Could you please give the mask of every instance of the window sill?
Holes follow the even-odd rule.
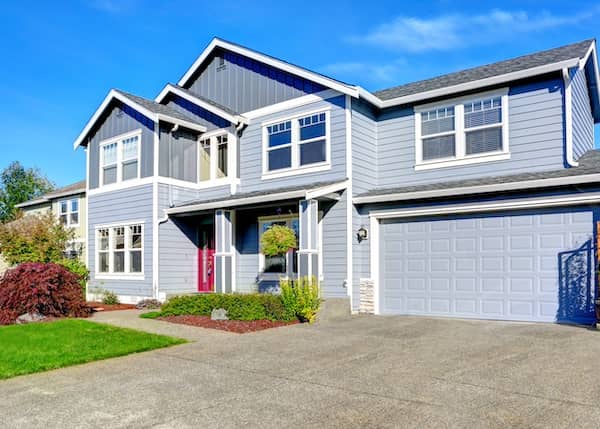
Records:
[[[327,162],[323,163],[313,164],[310,165],[296,168],[290,168],[278,170],[271,172],[264,172],[261,177],[262,180],[266,180],[285,177],[318,172],[329,170],[331,169],[331,164]]]
[[[145,276],[142,274],[139,275],[135,274],[123,274],[125,273],[117,274],[105,274],[107,273],[101,274],[99,273],[94,276],[94,280],[119,280],[140,281],[145,280]]]
[[[504,152],[495,152],[489,154],[468,156],[464,158],[456,159],[447,159],[425,162],[416,164],[414,168],[417,171],[421,171],[442,168],[460,166],[505,160],[510,159],[510,153]]]

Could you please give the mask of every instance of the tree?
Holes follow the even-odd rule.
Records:
[[[18,211],[15,206],[20,203],[33,199],[53,190],[54,186],[37,168],[26,168],[17,161],[14,161],[0,173],[0,222],[7,222],[15,219]]]

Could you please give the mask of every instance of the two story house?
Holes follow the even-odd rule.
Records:
[[[112,290],[125,301],[195,292],[247,292],[276,290],[280,277],[315,276],[321,280],[323,298],[346,298],[352,310],[385,314],[414,314],[529,321],[588,320],[595,291],[596,230],[599,208],[600,157],[594,152],[594,126],[600,119],[596,41],[590,40],[373,93],[227,41],[214,38],[177,83],[167,84],[153,101],[118,90],[111,90],[73,144],[87,152],[88,265],[91,271],[90,286]],[[296,231],[299,246],[280,258],[261,255],[260,236],[273,225],[285,225]]]

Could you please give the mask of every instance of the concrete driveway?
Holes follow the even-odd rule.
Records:
[[[193,338],[195,343],[0,382],[0,427],[152,427],[163,428],[212,427],[309,428],[444,427],[540,427],[600,427],[600,332],[567,326],[399,317],[364,316],[310,326],[302,325],[240,335],[136,319],[135,312],[102,315],[100,320]]]

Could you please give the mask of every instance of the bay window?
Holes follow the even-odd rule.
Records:
[[[328,167],[329,157],[329,110],[315,113],[299,115],[293,118],[288,118],[275,122],[263,123],[263,145],[264,149],[263,162],[263,174],[267,176],[288,171],[292,174],[296,170],[300,172],[309,167]]]
[[[140,163],[141,131],[137,131],[105,141],[100,144],[100,181],[101,185],[107,185],[115,183],[140,178],[140,173],[139,169]]]
[[[97,268],[96,270],[98,274],[111,275],[143,274],[143,225],[141,224],[104,227],[96,229],[96,254]]]
[[[424,169],[466,164],[478,162],[508,159],[508,99],[507,90],[501,90],[493,93],[476,95],[472,97],[452,100],[434,105],[422,106],[415,108],[416,134],[416,169]]]

